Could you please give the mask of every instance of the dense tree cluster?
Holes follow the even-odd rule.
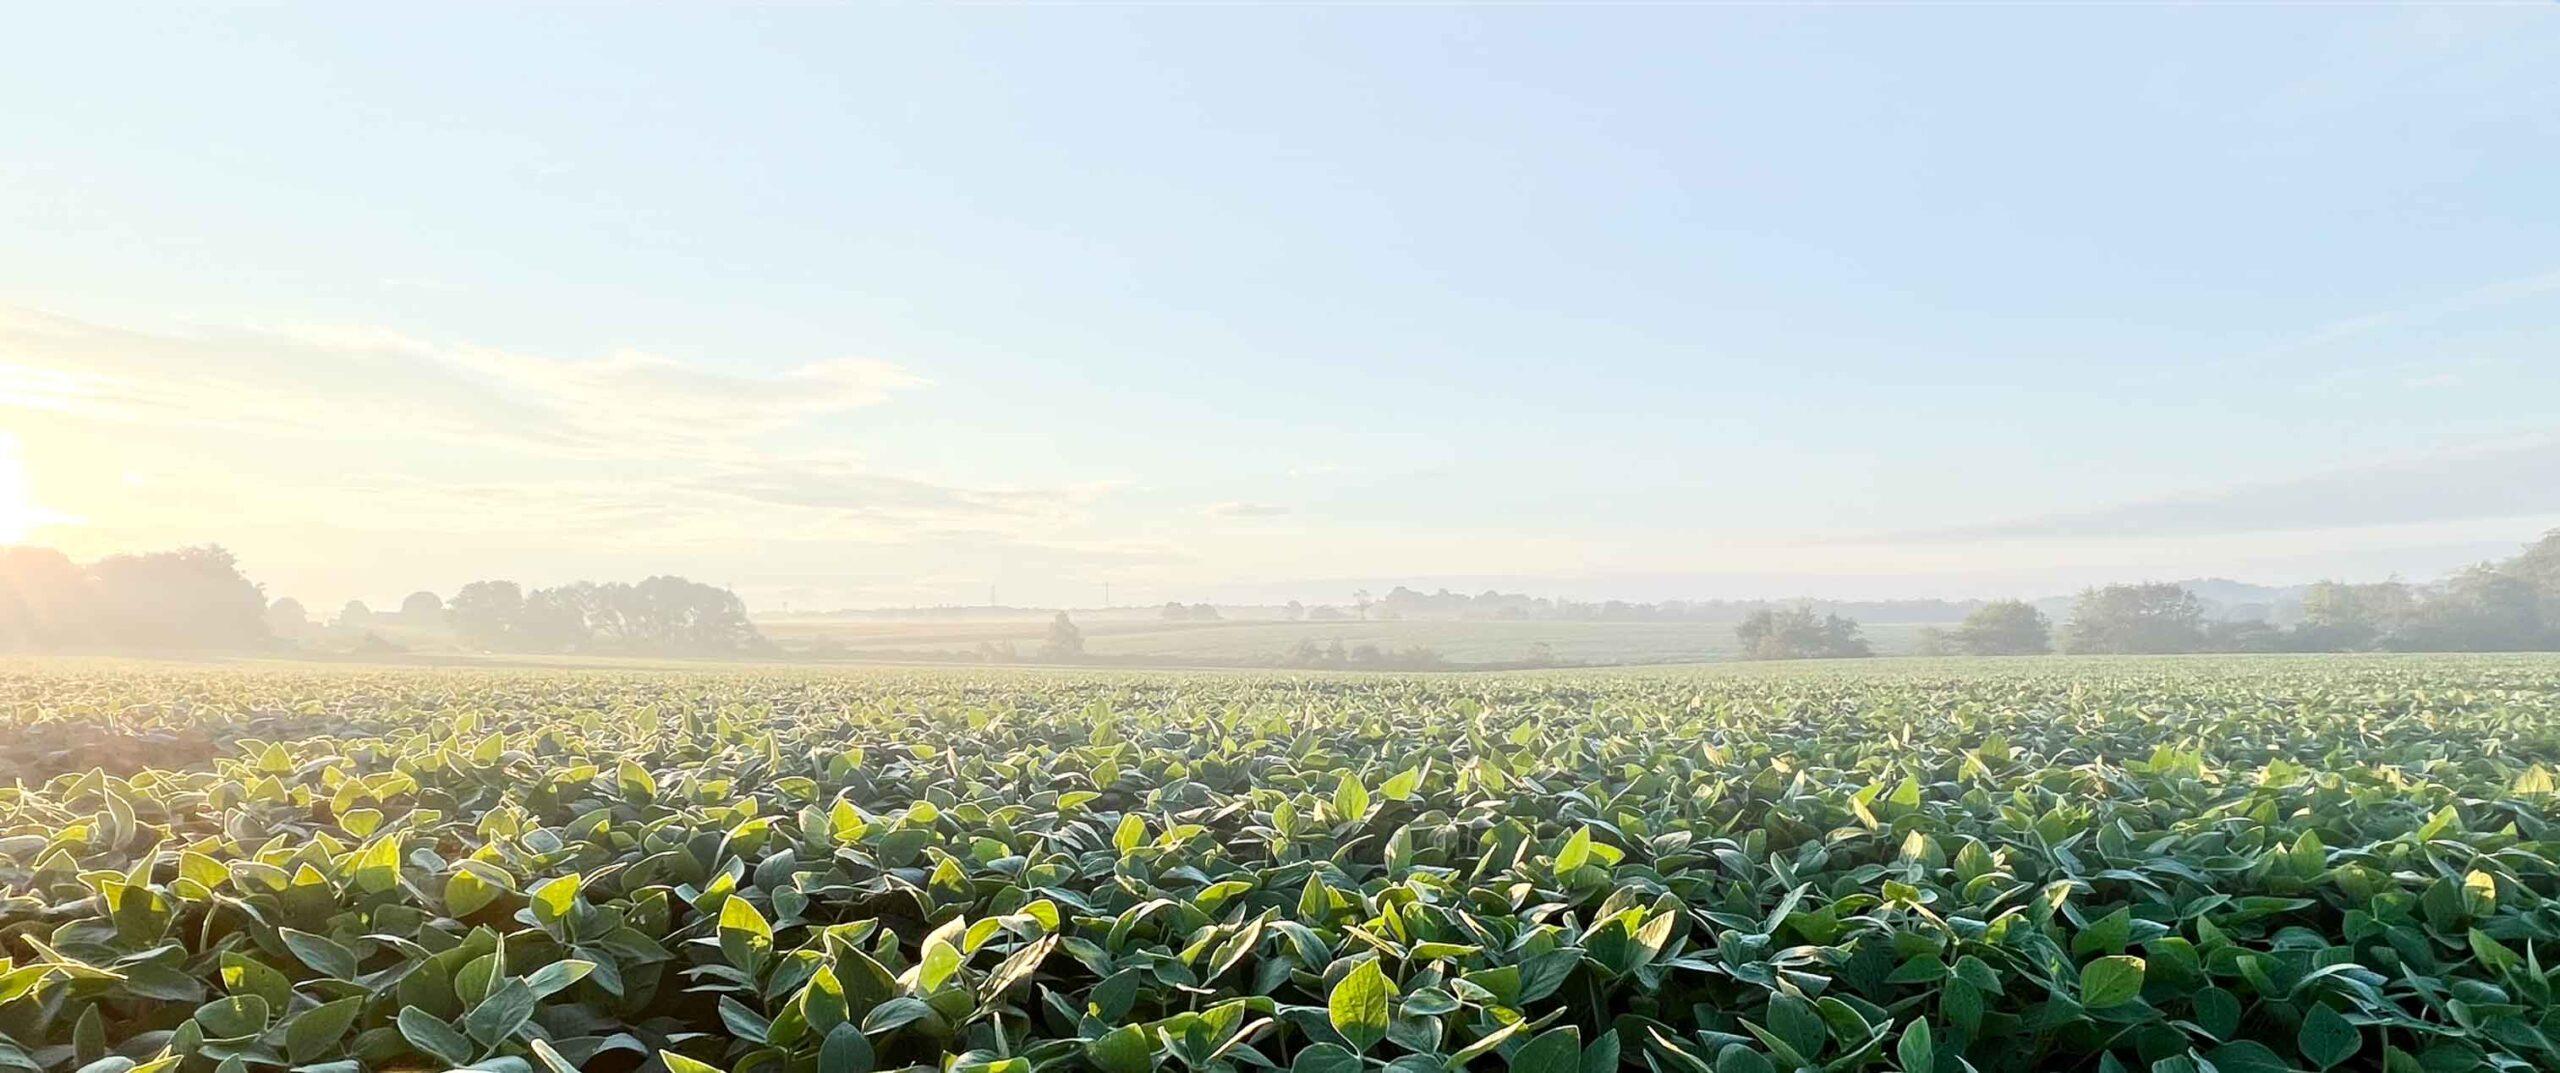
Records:
[[[1074,661],[1084,656],[1084,639],[1081,630],[1071,620],[1067,612],[1062,610],[1056,613],[1047,630],[1040,652],[1043,659],[1051,661]]]
[[[727,590],[673,576],[657,576],[635,584],[580,582],[527,592],[511,580],[478,581],[463,587],[443,609],[457,639],[468,646],[495,651],[550,652],[623,652],[690,655],[735,654],[763,649],[767,642],[749,620],[742,600]]]
[[[1916,655],[2012,656],[2042,654],[2052,651],[2052,629],[2049,617],[2030,604],[2019,600],[2002,600],[1985,604],[1967,616],[1960,625],[1951,629],[1927,628],[1921,631]]]
[[[1834,613],[1817,614],[1809,605],[1780,609],[1763,609],[1746,616],[1735,630],[1743,659],[1795,659],[1864,657],[1873,654],[1856,621]]]
[[[2560,648],[2560,531],[2554,531],[2509,560],[2476,565],[2434,585],[2416,586],[2397,581],[2363,584],[2320,582],[2305,592],[2301,620],[2285,628],[2263,621],[2208,621],[2203,607],[2189,592],[2171,584],[2113,585],[2083,593],[2065,630],[2065,649],[2082,653],[2400,651],[2524,651]]]
[[[0,649],[45,649],[103,647],[149,650],[180,649],[253,649],[270,643],[266,602],[258,586],[243,578],[232,555],[219,547],[205,546],[164,552],[110,556],[82,566],[55,550],[29,547],[0,548]]]

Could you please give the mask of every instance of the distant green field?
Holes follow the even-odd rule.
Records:
[[[1424,646],[1452,663],[1538,662],[1608,664],[1691,662],[1730,659],[1736,650],[1733,623],[1709,622],[1455,621],[1436,620],[1300,622],[1261,620],[1194,622],[1106,618],[1079,622],[1090,655],[1240,665],[1276,664],[1303,641],[1320,647],[1339,640],[1346,648],[1368,643],[1389,651]],[[1042,642],[1047,620],[955,621],[900,621],[774,618],[758,622],[767,635],[791,648],[825,641],[853,654],[966,652],[983,643],[1010,643],[1026,657]],[[1921,627],[1912,623],[1867,626],[1865,633],[1881,655],[1908,653]]]

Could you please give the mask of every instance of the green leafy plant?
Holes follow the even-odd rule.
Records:
[[[12,785],[0,792],[0,1068],[52,1073],[447,1070],[761,1073],[1508,1070],[1527,1073],[2458,1070],[2560,1067],[2553,811],[2560,752],[2560,663],[2517,660],[2013,664],[1980,671],[1669,673],[1423,679],[988,674],[306,672],[13,666],[0,675]]]

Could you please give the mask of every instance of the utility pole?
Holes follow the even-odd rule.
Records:
[[[1108,609],[1112,606],[1110,594],[1110,583],[1106,580],[1102,582],[1102,605],[1104,609]]]

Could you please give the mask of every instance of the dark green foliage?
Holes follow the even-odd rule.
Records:
[[[2086,591],[2077,599],[2065,631],[2065,647],[2070,652],[2101,654],[2156,654],[2203,651],[2209,640],[2204,623],[2204,606],[2198,598],[2177,584],[2161,583],[2111,585]]]
[[[433,1070],[792,1073],[1216,1070],[1605,1072],[2532,1069],[2560,1064],[2547,944],[2560,944],[2551,765],[2560,757],[2560,664],[2476,661],[2017,666],[1956,678],[1788,675],[1396,679],[202,672],[0,672],[15,788],[0,791],[0,1068],[56,1073]]]
[[[1946,640],[1953,653],[1982,656],[2034,655],[2051,651],[2051,625],[2048,617],[2031,605],[2019,600],[2001,600],[1991,602],[1970,613],[1960,625],[1946,634]]]
[[[1742,659],[1769,660],[1860,657],[1873,655],[1871,647],[1863,638],[1856,622],[1836,614],[1817,615],[1808,605],[1782,609],[1764,609],[1751,612],[1735,629]]]

